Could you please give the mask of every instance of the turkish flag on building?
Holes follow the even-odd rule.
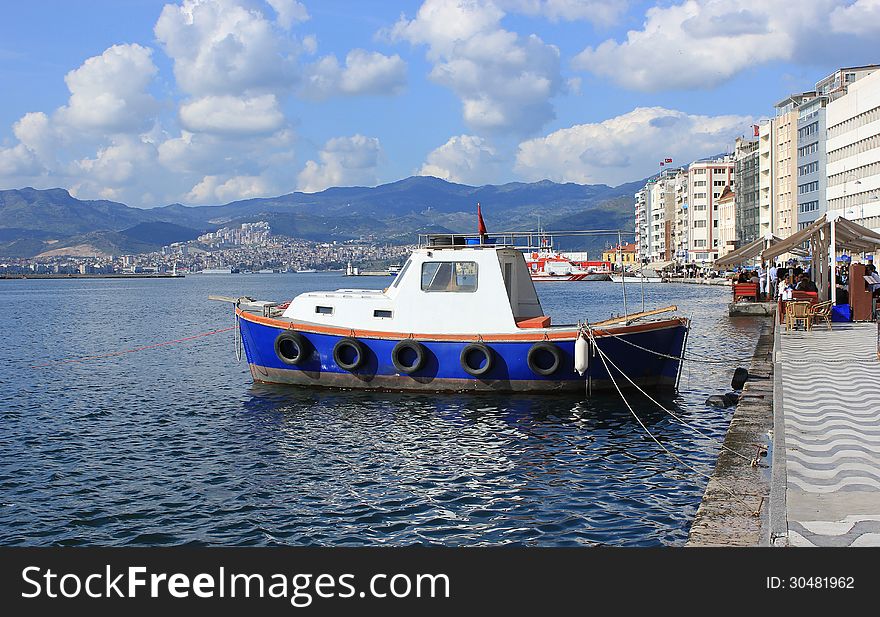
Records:
[[[753,125],[754,136],[757,137],[759,136],[759,125]]]

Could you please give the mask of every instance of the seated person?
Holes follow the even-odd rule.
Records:
[[[791,277],[786,277],[784,281],[780,283],[779,292],[779,298],[782,300],[791,300],[793,296],[794,285]]]
[[[814,282],[805,274],[801,274],[797,286],[794,288],[799,291],[812,292],[818,292],[818,289]]]

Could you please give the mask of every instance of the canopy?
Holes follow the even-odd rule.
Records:
[[[781,239],[769,233],[768,235],[760,238],[721,257],[714,262],[714,266],[725,266],[741,264],[760,255],[764,249],[774,246],[776,243],[781,242]]]
[[[835,234],[835,248],[857,252],[873,252],[880,249],[880,234],[847,219],[838,217],[833,219],[836,225]],[[814,223],[783,240],[762,251],[761,255],[764,260],[768,260],[785,253],[803,253],[801,246],[815,235],[827,233],[832,221],[825,215],[821,215]]]
[[[647,268],[659,271],[667,268],[676,264],[676,261],[662,261],[658,262],[654,262],[647,264]]]
[[[820,218],[807,227],[766,249],[761,252],[762,259],[769,260],[785,253],[803,252],[802,245],[809,243],[813,266],[813,279],[819,287],[822,299],[830,299],[836,301],[836,285],[830,285],[831,277],[828,269],[832,263],[837,261],[836,256],[838,250],[857,252],[873,252],[880,249],[880,234],[870,229],[834,214],[830,216],[823,214]]]

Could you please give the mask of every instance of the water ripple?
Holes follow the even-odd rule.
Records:
[[[662,453],[614,396],[452,395],[329,392],[253,385],[245,365],[234,362],[230,337],[220,336],[103,360],[32,370],[33,365],[77,355],[90,355],[187,336],[231,323],[229,308],[205,301],[209,293],[286,298],[312,288],[342,286],[343,280],[326,275],[189,277],[179,281],[1,281],[0,307],[14,318],[0,356],[0,545],[358,545],[371,544],[639,546],[683,543],[706,482]],[[691,355],[749,356],[758,324],[725,317],[728,290],[696,286],[662,285],[649,289],[649,306],[676,304],[694,320]],[[731,413],[704,406],[705,396],[725,391],[734,366],[694,365],[683,370],[682,392],[671,401],[678,414],[712,437],[722,437]],[[711,473],[719,444],[687,430],[644,400],[634,399],[637,412],[656,437],[700,471]],[[590,283],[539,288],[546,309],[557,322],[584,318],[577,308],[587,296],[592,320],[617,310],[620,288],[612,284]],[[33,304],[53,307],[45,312],[19,310]],[[364,282],[381,287],[386,280]]]

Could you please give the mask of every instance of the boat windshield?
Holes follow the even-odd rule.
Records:
[[[392,287],[396,288],[399,285],[412,261],[409,257],[397,275],[395,279],[392,284]]]
[[[430,292],[475,292],[477,288],[478,270],[476,262],[424,262],[422,266],[422,272],[421,289]]]

